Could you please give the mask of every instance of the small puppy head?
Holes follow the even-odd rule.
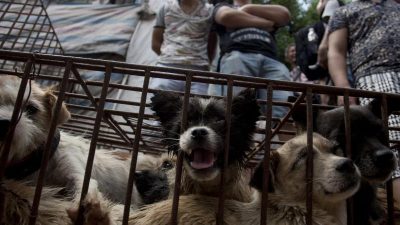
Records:
[[[387,180],[396,166],[396,161],[393,153],[385,144],[385,134],[383,124],[381,118],[380,101],[374,100],[367,106],[350,106],[351,145],[352,152],[351,157],[360,170],[362,177],[372,183],[381,183]],[[338,143],[340,147],[344,150],[346,145],[344,112],[344,106],[323,112],[317,111],[314,118],[314,130],[330,140]],[[306,122],[304,113],[297,111],[293,117],[297,124],[304,129]],[[394,110],[398,110],[393,107],[388,107],[389,114]],[[333,152],[338,155],[343,155],[343,151]]]
[[[140,166],[142,170],[135,172],[135,184],[138,191],[142,199],[145,204],[149,204],[157,202],[166,199],[174,188],[175,174],[176,157],[165,153],[160,156],[150,156],[145,158],[141,157],[146,161],[152,161],[152,164],[148,164],[144,166]],[[139,165],[143,163],[140,161]]]
[[[313,185],[313,200],[322,204],[341,201],[351,196],[358,190],[361,181],[359,170],[350,159],[338,156],[331,153],[337,147],[331,142],[316,133],[313,136],[313,164],[314,168]],[[269,190],[275,193],[295,201],[305,201],[307,192],[306,187],[307,182],[306,177],[307,151],[307,135],[300,135],[290,140],[277,150],[271,154],[270,165],[270,175]],[[257,169],[251,181],[251,185],[257,189],[262,190],[263,167],[262,164]]]
[[[38,85],[31,81],[31,86],[28,85],[26,89],[23,102],[25,106],[21,111],[21,116],[16,127],[11,144],[11,148],[8,162],[22,158],[39,147],[41,145],[45,143],[47,136],[50,123],[57,98],[51,91],[43,91]],[[0,78],[0,147],[1,145],[0,154],[3,150],[4,142],[10,127],[11,119],[19,88],[21,82],[20,78],[13,76],[8,76],[2,75]],[[65,122],[70,118],[70,114],[64,105],[63,105],[58,116],[58,124],[61,124]],[[31,92],[29,96],[29,88]]]
[[[159,118],[164,129],[164,133],[166,137],[165,141],[168,146],[169,150],[175,152],[182,151],[184,155],[184,166],[189,175],[196,180],[213,180],[218,176],[223,165],[223,154],[227,124],[225,118],[226,103],[223,99],[209,98],[209,99],[194,97],[189,99],[187,114],[187,129],[181,132],[181,122],[182,116],[183,98],[178,95],[166,92],[158,92],[152,99],[152,109]],[[232,104],[231,125],[229,141],[229,165],[241,165],[244,160],[246,152],[250,149],[251,135],[255,128],[255,124],[260,114],[259,106],[256,101],[254,90],[245,90],[233,98]]]

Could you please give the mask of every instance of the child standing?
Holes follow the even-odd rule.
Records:
[[[174,67],[188,69],[208,71],[210,62],[214,53],[216,42],[215,34],[210,33],[210,29],[212,24],[212,16],[213,6],[205,0],[165,0],[165,4],[161,8],[157,16],[156,23],[153,30],[152,45],[153,51],[159,55],[157,66]],[[150,83],[150,87],[156,89],[180,91],[185,91],[185,81],[170,80],[158,78],[153,78]],[[199,94],[207,94],[208,84],[202,83],[192,83],[191,92]]]

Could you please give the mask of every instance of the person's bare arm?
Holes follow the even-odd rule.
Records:
[[[328,43],[329,43],[328,48],[328,61],[329,71],[332,79],[335,86],[347,88],[351,87],[348,81],[347,76],[347,67],[346,60],[347,48],[348,28],[342,28],[337,30],[330,33]],[[338,100],[338,105],[343,105],[343,97],[339,95]],[[356,98],[350,98],[350,104],[356,104]]]
[[[274,22],[275,26],[278,27],[286,26],[290,21],[291,17],[289,10],[285,7],[280,5],[267,5],[251,4],[247,4],[238,9],[254,16],[256,16]]]
[[[243,11],[232,8],[225,6],[221,6],[216,13],[215,17],[215,21],[219,24],[231,29],[250,27],[254,27],[262,29],[269,31],[273,31],[274,29],[274,22],[255,16],[254,16]]]
[[[325,6],[328,1],[329,0],[319,0],[317,4],[316,8],[318,15],[321,15],[322,11],[324,10]]]
[[[161,51],[161,46],[163,42],[163,38],[164,30],[166,29],[159,27],[155,27],[153,28],[152,41],[152,50],[158,55],[160,55]]]
[[[327,27],[325,31],[325,32],[318,49],[318,59],[317,61],[320,66],[324,68],[328,68],[328,35],[329,31]]]

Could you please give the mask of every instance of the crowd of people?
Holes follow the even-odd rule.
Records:
[[[284,6],[269,4],[252,4],[251,0],[167,0],[158,13],[152,39],[152,49],[160,56],[156,65],[208,71],[214,60],[217,72],[264,78],[273,80],[328,84],[340,87],[346,87],[391,93],[400,93],[400,0],[358,0],[345,4],[337,0],[319,0],[316,9],[320,16],[323,31],[318,44],[316,65],[309,65],[309,69],[316,68],[327,71],[329,76],[310,79],[297,63],[296,58],[297,44],[288,44],[285,53],[286,60],[290,67],[290,71],[278,58],[276,41],[274,35],[278,29],[290,23],[290,12]],[[167,90],[184,91],[185,82],[156,78],[152,78],[150,88]],[[191,92],[199,94],[209,94],[211,87],[204,83],[192,83]],[[395,198],[400,202],[400,169],[394,175]],[[273,100],[285,102],[292,93],[284,91],[274,91]],[[400,127],[400,116],[393,115],[389,116],[389,126]],[[283,117],[287,109],[274,105],[273,117]],[[350,98],[350,103],[365,105],[371,100],[367,98]],[[400,131],[390,131],[390,139],[400,140]],[[328,96],[320,96],[320,103],[328,105]],[[343,105],[343,96],[338,96],[334,102],[339,105]],[[260,98],[266,98],[266,90],[260,90],[258,94]],[[313,39],[313,33],[308,33],[308,39]],[[227,94],[222,86],[220,94]],[[234,88],[234,94],[238,92],[240,88]],[[216,46],[219,41],[219,51],[216,51]]]

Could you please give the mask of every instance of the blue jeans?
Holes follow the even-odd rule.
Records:
[[[289,71],[286,66],[282,63],[266,56],[261,54],[253,53],[244,53],[237,51],[234,51],[227,53],[222,57],[220,67],[220,73],[234,74],[246,76],[265,78],[272,80],[290,81],[290,75]],[[284,91],[273,91],[273,101],[287,101],[288,97],[289,96],[294,94],[292,92]],[[272,112],[272,116],[280,118],[284,117],[287,112],[288,112],[288,108],[280,106],[273,106]],[[267,89],[258,89],[258,98],[266,100],[267,96]],[[238,87],[234,87],[233,92],[234,95],[241,91],[244,88]],[[222,93],[226,94],[226,88],[223,87]]]
[[[185,81],[171,79],[155,78],[151,78],[149,87],[152,89],[166,90],[173,91],[177,91],[184,92],[186,83]],[[169,64],[159,64],[158,62],[157,66],[164,67],[172,67],[184,69],[199,70],[208,71],[208,67],[206,66],[183,65]],[[208,84],[204,83],[198,83],[194,82],[192,83],[191,84],[191,93],[200,94],[207,94],[208,86]]]

